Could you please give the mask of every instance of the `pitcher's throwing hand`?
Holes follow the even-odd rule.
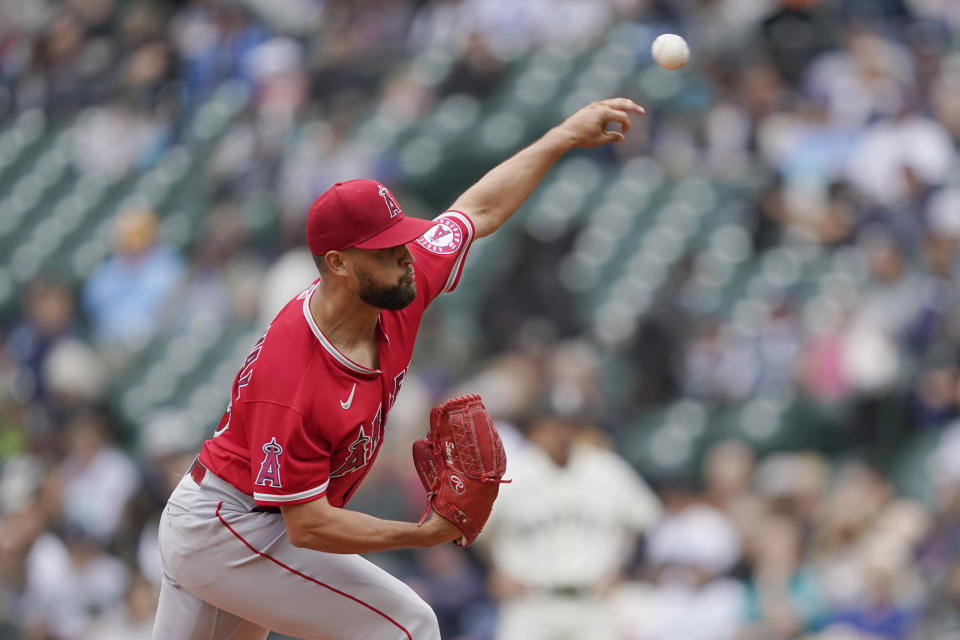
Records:
[[[626,98],[614,98],[591,103],[577,111],[554,129],[557,135],[566,136],[572,146],[591,148],[604,144],[622,141],[631,127],[630,114],[644,115],[645,111],[641,106]],[[620,123],[620,131],[607,129],[611,123]]]

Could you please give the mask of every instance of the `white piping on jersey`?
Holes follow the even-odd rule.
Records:
[[[336,359],[344,366],[354,372],[368,375],[377,374],[381,374],[380,370],[369,369],[358,364],[349,359],[333,346],[318,327],[310,311],[310,301],[318,285],[314,285],[313,289],[310,292],[304,299],[303,306],[303,312],[309,326],[316,337],[323,347]]]
[[[461,226],[466,229],[466,236],[463,241],[463,245],[459,251],[457,258],[451,270],[447,280],[441,292],[449,292],[453,290],[455,284],[463,262],[467,254],[469,247],[472,242],[475,231],[471,220],[461,212],[453,210],[449,210],[440,215],[436,220],[444,217],[448,217],[456,219],[461,222]]]
[[[289,502],[312,497],[317,496],[325,492],[329,484],[329,479],[317,487],[293,494],[281,495],[277,495],[254,492],[254,499],[259,501],[280,502]]]

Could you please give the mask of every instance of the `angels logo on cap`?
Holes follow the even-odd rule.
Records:
[[[379,185],[378,191],[380,196],[383,198],[387,205],[391,219],[402,212],[399,206],[393,198],[389,191],[383,185]]]
[[[436,224],[431,221],[405,216],[395,198],[385,186],[373,180],[358,179],[334,184],[314,201],[308,214],[306,234],[309,248],[314,255],[322,255],[332,250],[343,250],[350,247],[361,249],[384,249],[402,245],[412,241]]]
[[[459,250],[463,242],[461,229],[454,221],[446,217],[441,217],[432,228],[415,240],[419,245],[432,252],[442,255],[452,254]]]

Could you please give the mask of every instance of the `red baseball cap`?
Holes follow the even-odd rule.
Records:
[[[405,216],[393,196],[385,186],[373,180],[358,179],[334,184],[313,202],[308,214],[306,234],[308,246],[314,255],[322,255],[331,250],[343,250],[348,248],[373,249],[389,248],[405,244],[414,240],[436,225],[433,221]]]

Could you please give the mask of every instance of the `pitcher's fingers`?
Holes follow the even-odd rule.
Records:
[[[634,112],[640,114],[644,114],[645,112],[644,108],[628,98],[612,98],[601,101],[601,104],[626,112]]]
[[[603,142],[606,143],[619,142],[624,140],[624,135],[618,131],[612,130],[610,131],[605,131],[603,134]]]
[[[615,108],[605,107],[601,113],[603,120],[604,126],[611,122],[619,122],[622,126],[622,132],[625,133],[629,131],[631,124],[629,117],[626,112]]]

